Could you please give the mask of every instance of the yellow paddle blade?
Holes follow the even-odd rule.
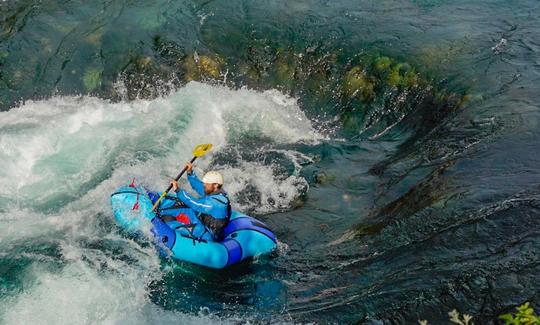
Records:
[[[204,155],[209,151],[210,151],[213,145],[211,144],[198,144],[193,150],[193,155],[196,157],[200,157]]]

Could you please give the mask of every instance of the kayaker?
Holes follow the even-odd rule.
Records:
[[[178,187],[177,181],[173,180],[171,183],[177,196],[184,204],[195,212],[190,219],[195,219],[190,221],[194,226],[192,233],[195,237],[202,238],[208,237],[206,232],[210,232],[213,240],[217,241],[222,240],[223,232],[229,221],[231,213],[231,208],[230,201],[226,192],[222,189],[224,182],[223,177],[218,171],[210,171],[206,173],[201,181],[193,171],[193,167],[191,163],[186,163],[186,169],[190,185],[200,196],[200,198],[196,198]]]

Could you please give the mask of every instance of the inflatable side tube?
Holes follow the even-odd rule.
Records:
[[[170,251],[174,247],[176,240],[176,235],[175,231],[170,228],[166,223],[156,216],[152,221],[153,226],[152,231],[155,237],[156,243],[159,246],[166,246]]]
[[[242,248],[240,244],[237,240],[230,238],[221,242],[222,245],[227,249],[228,257],[226,266],[228,266],[237,263],[242,260],[243,252]]]
[[[201,265],[212,268],[220,269],[228,265],[230,259],[228,249],[228,247],[218,242],[200,242],[191,238],[184,236],[177,232],[176,235],[176,241],[172,249],[172,257],[176,258],[176,259]]]
[[[240,217],[233,219],[231,219],[229,223],[224,230],[224,238],[228,237],[231,233],[242,230],[250,230],[255,231],[264,235],[271,239],[275,243],[277,243],[277,239],[275,235],[269,228],[267,225],[251,217],[246,216],[244,217]]]
[[[152,203],[145,193],[143,188],[137,187],[122,186],[115,192],[111,196],[110,200],[113,212],[118,225],[129,232],[135,233],[139,231],[143,228],[143,224],[151,220],[155,217],[155,213],[152,210]]]

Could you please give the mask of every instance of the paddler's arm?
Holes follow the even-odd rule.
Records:
[[[171,183],[174,190],[178,199],[179,199],[190,208],[197,212],[209,214],[213,207],[210,201],[208,201],[208,197],[205,196],[199,199],[197,199],[183,190],[178,187],[178,183],[175,179]]]
[[[188,176],[188,180],[191,186],[199,195],[203,196],[205,195],[204,190],[204,186],[202,182],[196,175],[193,171],[192,168],[192,164],[187,162],[186,167],[186,168]]]
[[[213,207],[208,201],[208,197],[204,197],[197,199],[189,194],[184,190],[178,189],[176,193],[177,197],[185,204],[190,208],[197,212],[206,214],[210,214]]]
[[[199,199],[197,199],[193,196],[178,187],[178,182],[174,180],[171,183],[172,186],[177,198],[190,208],[197,212],[208,214],[211,212],[214,207],[211,201],[208,196],[204,196]]]

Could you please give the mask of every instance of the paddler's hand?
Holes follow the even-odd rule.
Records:
[[[178,186],[178,182],[176,180],[172,180],[171,183],[171,184],[173,188],[174,192],[178,192],[179,188]]]
[[[191,162],[187,162],[185,166],[186,170],[189,175],[191,175],[193,171],[193,166]]]

